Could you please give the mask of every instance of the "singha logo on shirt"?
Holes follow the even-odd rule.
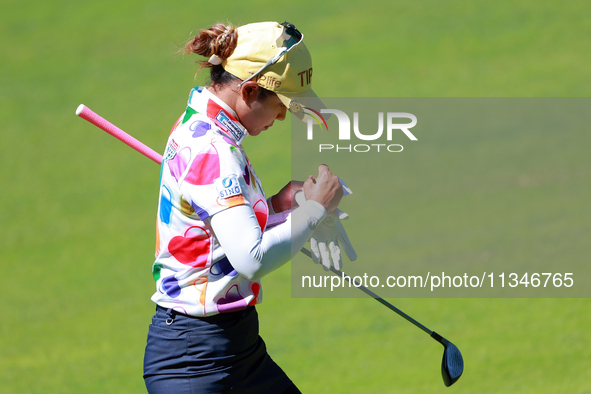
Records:
[[[220,199],[225,199],[242,194],[242,191],[236,175],[233,174],[226,177],[218,178],[215,182],[216,189],[218,193]]]

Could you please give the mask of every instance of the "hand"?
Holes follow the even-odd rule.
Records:
[[[318,177],[314,178],[311,174],[307,181],[303,185],[306,200],[315,200],[324,206],[329,214],[330,213],[334,212],[338,205],[344,193],[343,188],[337,176],[331,173],[328,166],[323,164],[319,168]]]
[[[341,247],[344,249],[350,261],[354,261],[357,257],[356,253],[351,244],[344,228],[341,223],[341,220],[347,220],[349,215],[343,212],[337,208],[337,209],[326,217],[317,227],[310,238],[310,243],[312,254],[312,259],[316,264],[321,263],[325,270],[330,270],[331,263],[338,270],[342,269]],[[304,203],[305,197],[302,193],[298,193],[295,198],[300,205]]]
[[[296,181],[292,180],[285,186],[275,195],[271,197],[271,202],[273,205],[273,210],[277,213],[292,209],[292,206],[295,206],[295,202],[294,198],[295,194],[303,189],[304,182],[300,181]]]

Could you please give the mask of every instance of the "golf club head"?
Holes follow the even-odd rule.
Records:
[[[442,361],[442,374],[445,385],[448,387],[450,386],[458,380],[462,374],[464,369],[463,358],[458,348],[452,343],[448,341],[448,346],[445,347],[444,353]]]
[[[459,350],[455,345],[433,331],[432,337],[443,345],[445,350],[443,356],[441,370],[445,386],[448,387],[457,381],[462,375],[464,367],[463,358]]]

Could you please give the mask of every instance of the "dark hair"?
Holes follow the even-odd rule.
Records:
[[[238,34],[236,29],[230,24],[216,23],[209,28],[202,30],[182,47],[181,52],[188,54],[194,53],[209,58],[214,54],[223,60],[229,58],[235,50],[238,40]],[[201,65],[195,75],[203,68],[210,68],[210,77],[212,85],[220,87],[233,82],[241,80],[224,69],[222,65],[214,65],[205,60],[197,62]],[[260,88],[257,99],[261,101],[267,98],[272,92],[259,86]]]

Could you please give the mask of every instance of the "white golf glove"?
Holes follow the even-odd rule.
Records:
[[[350,216],[337,208],[334,212],[326,216],[317,226],[310,238],[310,244],[312,255],[312,260],[317,264],[321,263],[325,270],[330,270],[331,263],[339,271],[342,267],[341,248],[343,248],[349,259],[352,261],[356,260],[357,255],[350,242],[346,232],[340,221],[345,220]],[[296,202],[300,205],[306,200],[303,192],[300,192],[295,195]]]

